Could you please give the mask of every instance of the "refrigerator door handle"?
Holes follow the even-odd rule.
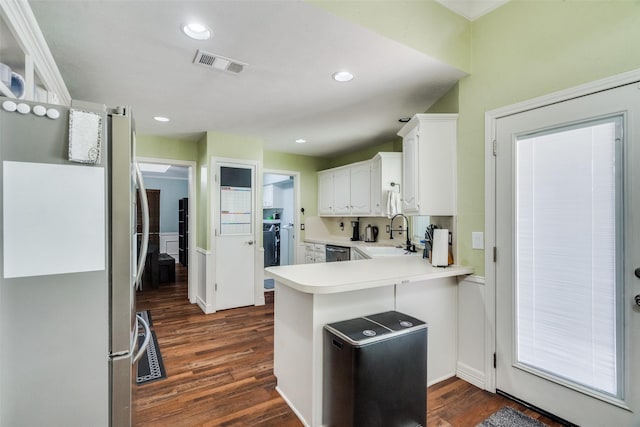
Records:
[[[145,263],[147,255],[149,238],[149,208],[147,196],[143,178],[138,164],[135,160],[134,162],[135,174],[140,196],[142,207],[142,227],[143,231],[140,254],[138,260],[138,269],[135,282],[136,290],[142,290],[142,277],[144,270]]]
[[[139,315],[136,315],[138,321],[141,322],[143,327],[145,331],[145,337],[143,342],[138,351],[138,352],[132,360],[132,365],[135,365],[145,352],[150,342],[151,337],[151,333],[150,328],[146,321]]]

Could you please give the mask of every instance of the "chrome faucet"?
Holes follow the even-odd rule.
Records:
[[[406,231],[406,246],[405,250],[409,252],[416,252],[415,245],[411,244],[409,228],[409,220],[405,215],[400,213],[395,215],[391,218],[390,229],[390,239],[393,239],[393,232],[396,231],[401,232]],[[406,225],[406,229],[407,230],[401,228],[393,230],[393,225],[394,219],[399,216],[401,216],[405,219]]]

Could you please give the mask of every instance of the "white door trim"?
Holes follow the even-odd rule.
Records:
[[[301,176],[299,171],[284,170],[276,169],[264,169],[260,178],[262,180],[264,174],[273,174],[294,176],[294,216],[293,214],[294,222],[294,230],[296,231],[294,243],[296,249],[300,243],[299,225],[300,221],[299,215],[300,209],[300,182]],[[298,264],[298,257],[297,250],[294,250],[294,264]]]
[[[196,214],[196,182],[195,175],[197,164],[195,161],[191,161],[145,157],[136,157],[137,162],[161,164],[166,165],[183,166],[188,168],[189,210],[189,222],[188,227],[190,231],[189,233],[188,270],[188,298],[190,303],[195,305],[196,301],[198,280],[197,279],[198,269],[196,264],[197,260],[196,253]]]
[[[591,94],[640,81],[640,69],[638,69],[542,96],[525,101],[485,112],[485,295],[486,313],[488,314],[485,318],[485,389],[495,393],[496,389],[496,371],[493,366],[493,359],[496,349],[495,333],[496,321],[496,294],[495,269],[496,265],[493,259],[493,249],[496,243],[495,205],[496,201],[495,184],[495,159],[493,152],[497,121],[500,118]]]

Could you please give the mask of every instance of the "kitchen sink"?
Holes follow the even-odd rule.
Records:
[[[413,255],[417,253],[407,253],[404,248],[400,248],[389,246],[365,246],[364,248],[369,255],[373,257],[392,256]]]

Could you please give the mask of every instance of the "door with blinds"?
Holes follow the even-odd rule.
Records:
[[[640,426],[640,313],[633,297],[640,292],[640,280],[633,272],[640,264],[640,193],[637,188],[640,178],[640,90],[636,83],[501,118],[496,121],[496,247],[496,389],[581,426]]]

